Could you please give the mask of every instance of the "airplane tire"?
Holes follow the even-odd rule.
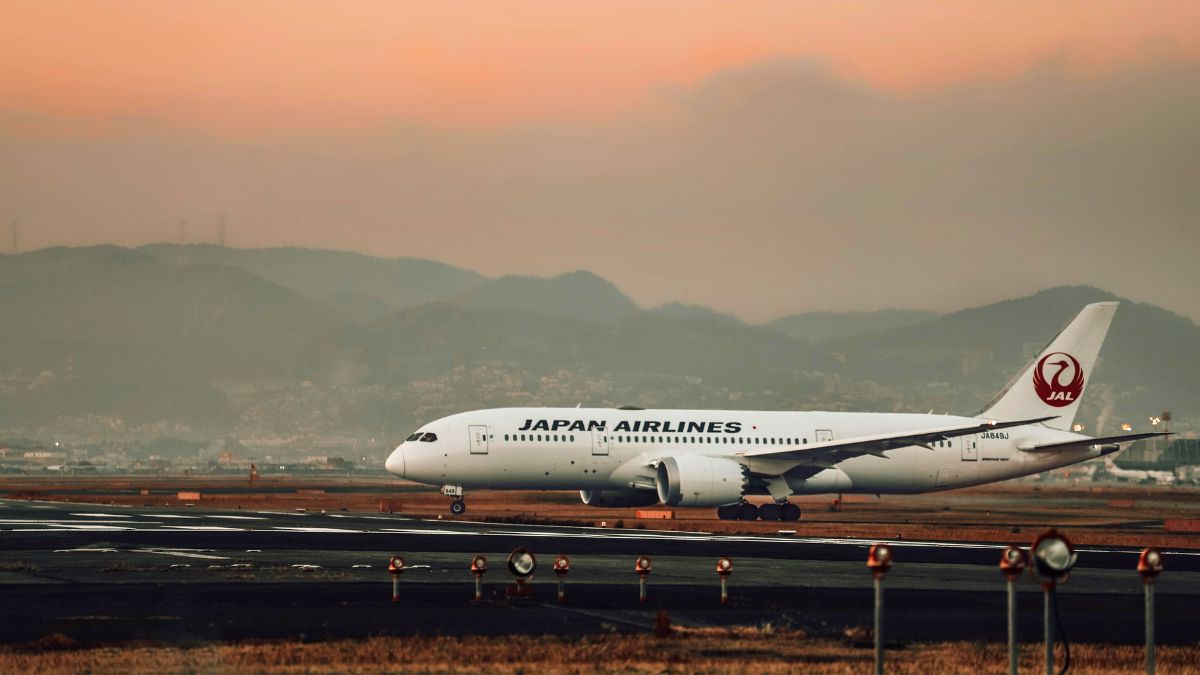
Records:
[[[450,509],[451,513],[455,515],[461,515],[466,512],[466,508],[465,501],[458,499],[451,502]]]
[[[762,505],[759,509],[759,515],[762,520],[767,521],[776,521],[781,519],[781,509],[780,505],[771,503]]]
[[[745,521],[753,521],[759,518],[759,507],[753,504],[745,503],[738,506],[738,519]]]
[[[717,517],[721,520],[736,520],[738,517],[738,512],[740,505],[735,504],[733,505],[728,505],[717,507]]]
[[[801,514],[801,510],[797,505],[790,503],[780,506],[780,520],[785,521],[799,521]]]

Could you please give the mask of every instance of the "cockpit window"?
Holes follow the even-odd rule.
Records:
[[[420,441],[425,442],[433,442],[438,440],[436,434],[427,432],[421,436]]]
[[[415,441],[419,440],[422,435],[422,432],[416,432],[411,435],[404,440],[407,442]]]

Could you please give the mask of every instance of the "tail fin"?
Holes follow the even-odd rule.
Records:
[[[997,420],[1018,419],[1052,415],[1059,416],[1045,423],[1049,427],[1066,430],[1071,428],[1087,382],[1091,375],[1100,349],[1117,308],[1118,302],[1102,302],[1087,305],[985,408],[979,416]]]

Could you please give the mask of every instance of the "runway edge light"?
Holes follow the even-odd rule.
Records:
[[[1019,666],[1019,656],[1016,619],[1017,599],[1015,583],[1029,563],[1029,555],[1027,551],[1016,545],[1010,545],[1003,550],[1000,560],[999,566],[1006,580],[1007,608],[1007,624],[1009,667],[1010,675],[1017,675]]]
[[[389,560],[388,565],[388,571],[392,581],[392,594],[391,601],[394,605],[399,602],[399,582],[400,576],[404,569],[405,563],[404,558],[399,555],[392,555]]]
[[[869,548],[867,566],[872,572],[874,591],[874,651],[875,671],[876,675],[882,675],[884,659],[884,600],[882,583],[892,564],[892,553],[890,545],[886,543],[876,543]]]
[[[727,581],[732,572],[732,562],[730,558],[726,557],[722,557],[718,559],[716,566],[716,571],[719,577],[720,583],[720,596],[722,605],[728,604]]]
[[[557,578],[557,602],[562,603],[565,599],[565,583],[566,577],[570,570],[570,561],[568,557],[560,554],[556,556],[553,565],[553,570]]]
[[[646,580],[652,569],[652,560],[647,556],[638,556],[635,562],[635,571],[639,578],[639,602],[645,603],[646,599]]]
[[[482,577],[487,571],[487,560],[485,556],[481,555],[477,555],[471,560],[470,569],[475,578],[475,590],[474,603],[482,603]]]
[[[1143,581],[1145,608],[1145,619],[1146,672],[1152,675],[1156,669],[1155,610],[1155,583],[1157,576],[1163,571],[1163,555],[1157,548],[1147,547],[1140,552],[1137,569]]]

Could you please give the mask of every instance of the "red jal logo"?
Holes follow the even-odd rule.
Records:
[[[1054,407],[1063,407],[1071,405],[1077,401],[1084,387],[1084,376],[1079,363],[1073,356],[1063,352],[1056,352],[1045,355],[1036,365],[1033,380],[1035,391],[1044,403]]]

